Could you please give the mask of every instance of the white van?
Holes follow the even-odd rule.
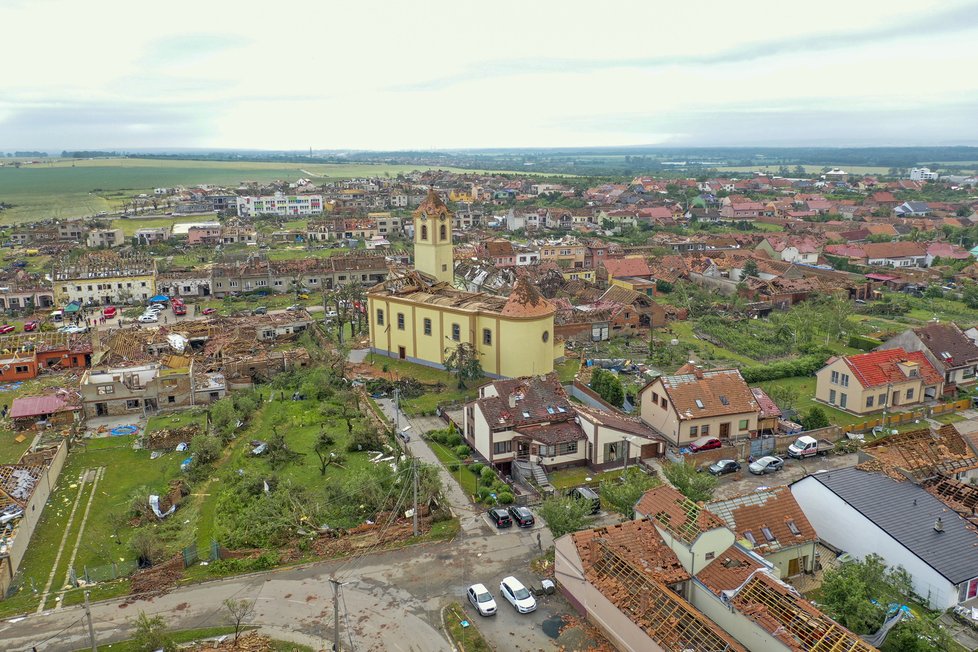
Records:
[[[63,310],[54,310],[50,315],[50,319],[54,322],[59,323],[64,320],[64,314]]]

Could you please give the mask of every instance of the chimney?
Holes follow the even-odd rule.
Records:
[[[941,517],[938,517],[935,522],[933,527],[934,531],[940,533],[944,531],[943,523]]]

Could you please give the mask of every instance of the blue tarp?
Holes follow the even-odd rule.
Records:
[[[169,297],[165,295],[156,295],[149,299],[150,303],[161,303],[169,301]]]

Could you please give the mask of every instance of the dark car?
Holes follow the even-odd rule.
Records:
[[[260,306],[253,309],[252,312],[253,315],[263,315],[267,314],[268,310],[268,308],[264,306]]]
[[[507,509],[509,514],[518,527],[525,528],[532,528],[535,524],[535,519],[533,514],[528,508],[519,506],[511,506]]]
[[[507,511],[500,508],[489,509],[488,513],[490,520],[495,524],[497,528],[506,528],[511,527],[512,521]]]
[[[733,473],[741,470],[741,466],[736,460],[719,460],[708,467],[709,472],[714,475],[717,476],[723,475],[729,473]]]
[[[587,501],[591,506],[591,514],[598,514],[601,508],[600,503],[600,499],[597,493],[587,487],[579,487],[569,491],[567,495],[578,500]]]

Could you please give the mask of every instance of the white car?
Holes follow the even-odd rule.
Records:
[[[500,591],[504,598],[512,604],[519,613],[529,613],[535,611],[537,607],[535,599],[528,589],[517,579],[513,575],[503,579],[500,585]]]
[[[474,584],[467,589],[467,597],[474,608],[483,616],[495,615],[497,609],[496,604],[494,599],[486,587],[482,584]]]
[[[749,471],[756,475],[761,475],[778,471],[782,469],[784,465],[784,460],[776,456],[763,456],[749,465]]]
[[[144,313],[137,319],[141,323],[155,323],[159,321],[158,316],[154,313]]]
[[[147,307],[145,312],[150,312],[157,313],[161,312],[165,310],[164,306],[160,304],[154,304]]]

